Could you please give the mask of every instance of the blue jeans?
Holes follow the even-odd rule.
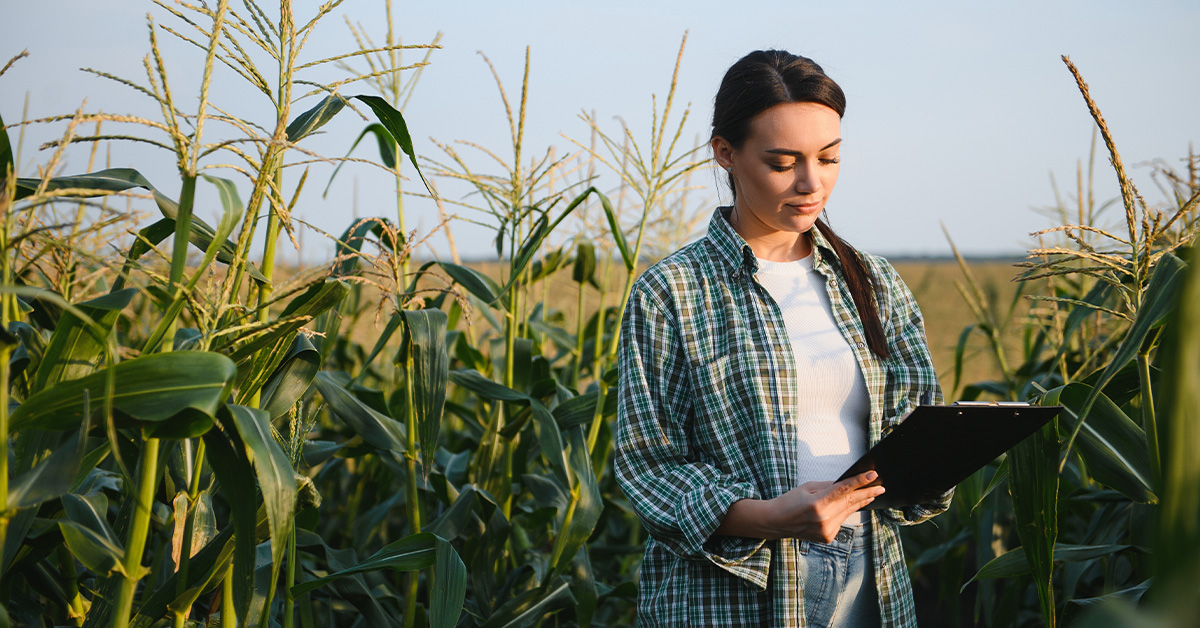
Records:
[[[872,549],[870,522],[854,526],[843,526],[834,541],[828,544],[800,541],[800,579],[808,625],[814,628],[870,628],[880,626],[881,621],[871,557]]]

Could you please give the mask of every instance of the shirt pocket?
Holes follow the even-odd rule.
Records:
[[[711,423],[714,417],[731,416],[738,404],[727,394],[730,380],[732,376],[733,362],[729,354],[714,356],[698,362],[692,362],[689,369],[694,415],[697,420],[690,431],[694,435],[698,436],[707,430],[716,427]]]
[[[733,354],[727,354],[691,367],[693,410],[692,423],[689,427],[689,436],[699,461],[710,462],[725,470],[743,469],[748,460],[754,460],[752,452],[757,450],[765,426],[761,419],[763,401],[757,398],[753,372],[747,369],[744,359]]]

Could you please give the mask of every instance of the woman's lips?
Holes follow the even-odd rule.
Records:
[[[819,200],[806,203],[788,203],[787,206],[801,213],[811,213],[819,210],[821,206],[821,202]]]

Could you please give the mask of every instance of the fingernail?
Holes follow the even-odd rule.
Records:
[[[867,477],[868,481],[874,481],[878,476],[876,472],[874,471],[870,471],[867,473]]]

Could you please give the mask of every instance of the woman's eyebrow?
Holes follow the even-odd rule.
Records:
[[[803,156],[803,152],[784,148],[778,148],[776,149],[769,149],[764,152],[774,154],[778,154],[799,157]],[[837,145],[843,140],[839,138],[818,150],[818,152],[824,151]]]

